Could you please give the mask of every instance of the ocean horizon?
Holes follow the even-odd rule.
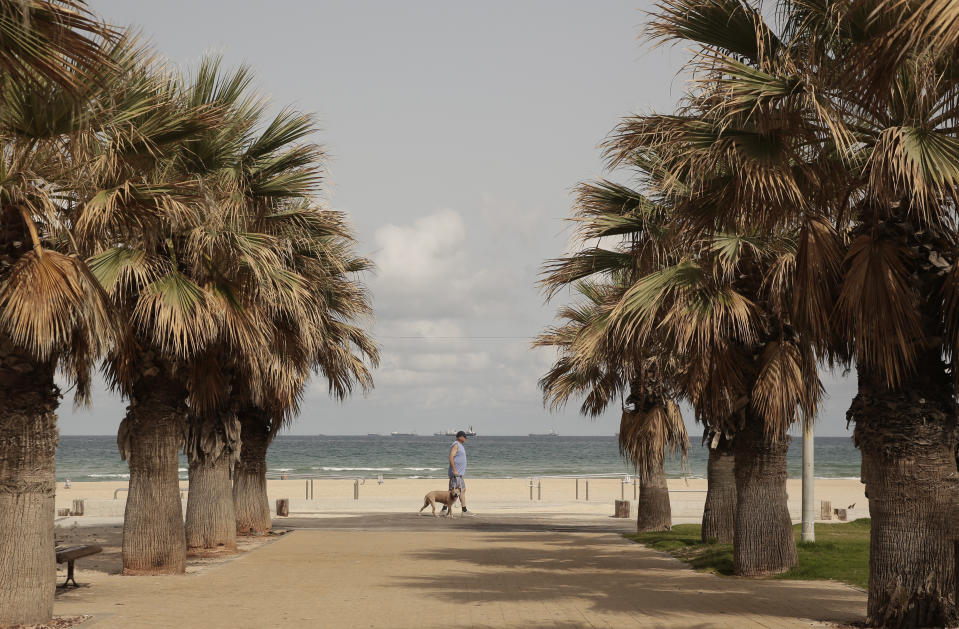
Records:
[[[268,477],[276,478],[283,474],[293,477],[323,477],[445,478],[447,447],[453,438],[446,436],[397,436],[369,435],[279,435],[267,454]],[[619,454],[616,436],[479,436],[470,438],[466,446],[469,458],[467,476],[475,478],[521,478],[543,476],[632,473],[632,468]],[[61,435],[56,457],[57,481],[116,481],[129,479],[127,464],[120,459],[114,435]],[[816,478],[859,478],[861,456],[849,437],[816,437]],[[708,452],[698,435],[691,438],[688,458],[684,463],[680,457],[670,457],[667,462],[667,475],[672,478],[705,478]],[[801,439],[793,438],[787,456],[787,472],[792,479],[801,476]],[[187,478],[186,458],[180,454],[180,473],[182,480]]]

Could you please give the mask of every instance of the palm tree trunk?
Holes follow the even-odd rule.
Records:
[[[862,455],[862,481],[865,486],[871,516],[870,569],[867,622],[870,626],[904,628],[954,625],[957,619],[955,592],[956,585],[954,552],[956,500],[959,495],[956,460],[959,432],[956,425],[956,408],[951,396],[951,381],[938,356],[925,356],[919,362],[919,374],[892,392],[859,369],[859,390],[847,416],[855,422],[854,440]]]
[[[728,441],[722,438],[715,448],[710,446],[707,473],[707,493],[702,522],[701,537],[703,542],[734,543],[734,527],[736,512],[736,480],[734,468],[734,456]]]
[[[190,489],[187,507],[186,526],[187,549],[193,554],[203,554],[207,552],[236,552],[236,516],[233,502],[231,473],[240,445],[240,428],[234,410],[225,408],[201,413],[191,412],[189,431],[185,448],[189,461]]]
[[[669,530],[671,526],[671,509],[665,471],[665,459],[662,459],[647,478],[640,475],[639,498],[637,508],[638,515],[637,528],[638,532]]]
[[[185,572],[186,548],[182,508],[179,490],[178,454],[182,444],[185,421],[185,390],[171,378],[153,376],[137,383],[126,415],[119,429],[118,442],[122,455],[129,462],[130,476],[129,491],[125,510],[122,548],[123,574],[179,574]]]
[[[760,420],[750,414],[743,429],[736,433],[733,443],[735,461],[734,468],[736,484],[736,513],[734,523],[733,548],[735,574],[742,576],[757,576],[784,573],[797,564],[797,551],[787,504],[786,481],[787,476],[786,457],[789,441],[788,437],[777,438],[766,434]]]
[[[230,476],[231,456],[225,453],[217,457],[191,461],[189,465],[190,488],[187,507],[185,527],[188,553],[201,555],[205,551],[218,551],[235,552],[237,548],[236,539],[236,519],[233,501],[232,482]]]
[[[59,392],[54,383],[52,364],[37,363],[24,352],[18,351],[5,338],[0,345],[0,378],[4,384],[0,392],[0,532],[0,621],[0,625],[45,623],[52,617],[56,575],[54,544],[55,451],[58,439],[55,411],[59,401]]]
[[[240,456],[234,470],[233,498],[236,515],[236,531],[238,535],[260,535],[268,533],[272,528],[272,522],[267,494],[266,468],[266,455],[270,440],[269,429],[258,412],[254,409],[241,410],[238,416],[241,427],[241,444]]]

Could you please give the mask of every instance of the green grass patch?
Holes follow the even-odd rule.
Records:
[[[801,525],[794,525],[798,554],[798,565],[793,569],[774,578],[808,580],[833,579],[866,589],[868,585],[870,519],[861,519],[848,523],[816,523],[816,542],[807,544],[800,543]],[[732,544],[703,543],[700,539],[701,525],[685,524],[678,525],[667,531],[627,534],[628,539],[667,553],[691,565],[695,569],[729,575],[733,573]]]

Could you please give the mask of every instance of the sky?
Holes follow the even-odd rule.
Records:
[[[135,2],[127,0],[90,0],[91,7],[113,24],[135,26],[173,63],[187,70],[207,53],[221,54],[227,66],[249,64],[258,76],[258,89],[279,107],[288,105],[317,114],[322,130],[317,139],[329,153],[327,195],[330,206],[348,212],[358,238],[358,251],[376,261],[377,274],[367,277],[377,317],[369,323],[383,353],[372,393],[332,402],[320,377],[313,380],[291,434],[359,434],[415,431],[421,434],[470,426],[483,435],[556,431],[564,435],[612,434],[618,430],[619,414],[615,408],[595,421],[579,416],[576,404],[553,414],[544,408],[537,381],[554,359],[550,350],[531,350],[529,341],[553,320],[553,312],[569,295],[563,292],[547,305],[536,284],[543,260],[561,255],[571,247],[568,217],[575,184],[604,174],[599,145],[623,114],[670,109],[685,89],[683,48],[652,48],[639,37],[650,4],[639,1],[487,0],[483,2],[354,0]],[[109,434],[116,431],[126,404],[99,384],[91,410],[74,410],[67,399],[60,412],[62,434]],[[819,435],[846,435],[845,412],[855,388],[848,379],[824,373],[828,395],[819,421]]]

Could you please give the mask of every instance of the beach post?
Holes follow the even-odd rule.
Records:
[[[532,476],[529,480],[529,487],[530,499],[532,502],[533,498],[533,490],[534,484],[533,485],[533,480]]]
[[[578,500],[579,498],[579,478],[575,478],[575,499]]]
[[[588,501],[589,499],[589,481],[587,478],[585,481],[585,500]]]
[[[309,480],[305,480],[305,499],[309,500],[310,498],[310,482]]]
[[[537,480],[537,500],[541,500],[541,480]]]
[[[312,500],[314,497],[314,479],[310,478],[310,499]]]
[[[813,422],[807,418],[803,426],[803,438],[802,461],[803,472],[802,479],[802,527],[801,540],[808,543],[815,541],[815,530],[814,525],[815,521],[814,478],[814,443]]]
[[[354,500],[358,500],[359,498],[359,480],[357,479],[355,480],[354,481]]]

